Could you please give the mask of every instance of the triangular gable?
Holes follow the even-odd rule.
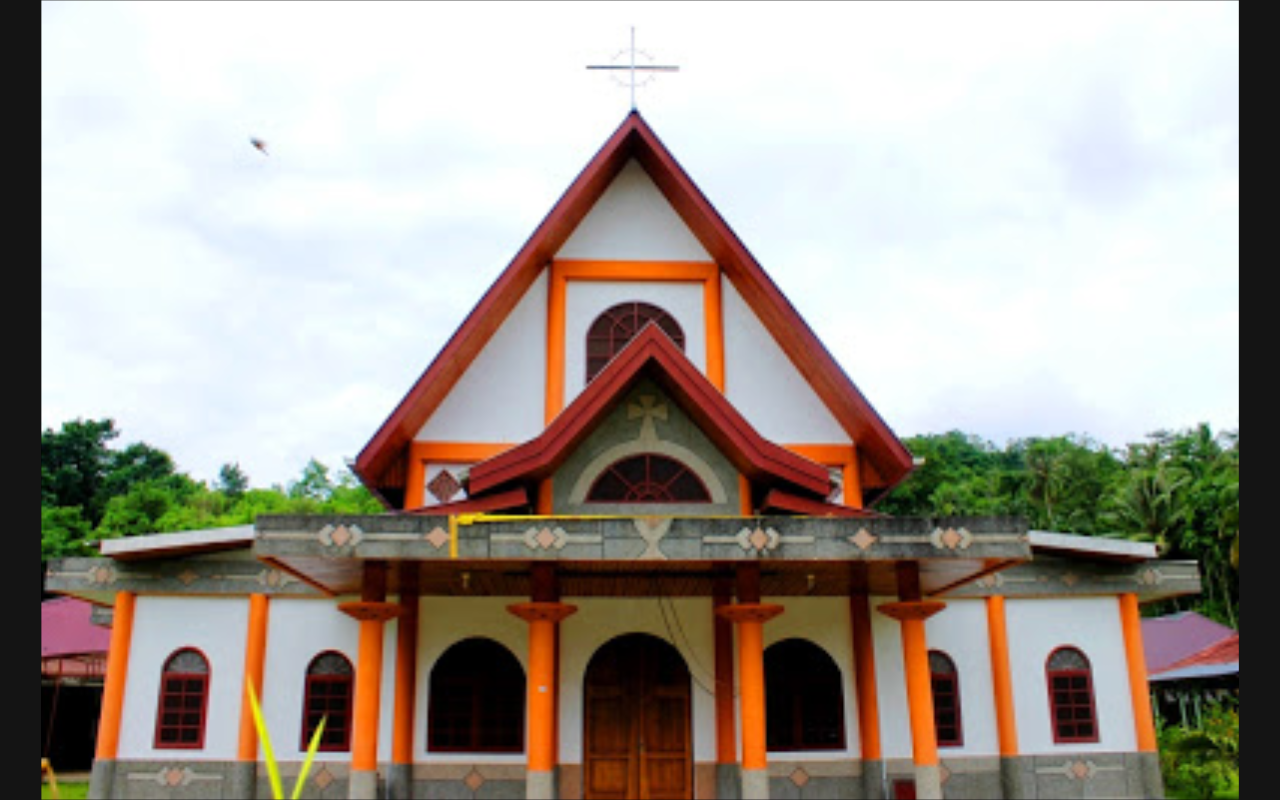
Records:
[[[647,325],[538,437],[470,468],[468,490],[473,498],[516,482],[532,482],[549,476],[617,403],[643,373],[657,382],[750,483],[768,488],[780,484],[825,497],[830,488],[827,468],[764,439],[656,325]]]
[[[792,306],[641,117],[634,109],[577,177],[536,230],[355,459],[351,469],[377,495],[399,494],[405,483],[406,448],[533,283],[628,162],[634,158],[787,354],[859,449],[864,461],[862,483],[868,499],[873,500],[906,477],[913,467],[912,456],[878,415]]]

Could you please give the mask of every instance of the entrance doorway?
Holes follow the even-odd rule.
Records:
[[[691,677],[681,654],[668,642],[647,634],[627,634],[611,640],[595,653],[587,667],[585,679],[584,748],[584,792],[586,800],[663,799],[692,798]]]

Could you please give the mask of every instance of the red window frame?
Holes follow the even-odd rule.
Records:
[[[934,710],[936,742],[939,747],[956,747],[963,746],[963,730],[958,671],[953,660],[944,652],[937,650],[929,650],[929,655],[932,695]],[[937,669],[942,665],[946,669]]]
[[[176,650],[167,658],[161,671],[154,737],[154,749],[202,749],[204,745],[210,677],[211,671],[208,658],[198,648],[184,647]],[[204,672],[177,671],[173,663],[181,656],[188,653],[197,656],[203,664]]]
[[[840,671],[836,663],[824,649],[807,639],[791,638],[776,642],[764,650],[766,711],[766,747],[769,752],[782,752],[843,750],[846,744],[843,687]]]
[[[350,739],[354,692],[354,670],[349,659],[340,652],[329,650],[317,654],[308,665],[305,684],[302,712],[302,729],[300,749],[304,751],[309,747],[312,736],[322,717],[326,719],[318,750],[322,752],[348,752],[350,748]],[[335,656],[342,659],[347,668],[346,673],[321,673],[316,670],[322,659],[329,656]]]
[[[701,478],[686,465],[676,459],[658,453],[639,453],[619,459],[605,469],[596,477],[586,495],[586,503],[711,503],[710,494]]]
[[[586,383],[590,382],[616,354],[620,352],[649,321],[657,324],[682,351],[685,346],[685,338],[681,327],[671,315],[664,310],[651,304],[633,301],[615,305],[600,314],[588,328],[585,344],[586,358]]]
[[[504,646],[493,640],[481,637],[473,637],[454,643],[444,652],[433,667],[428,685],[427,751],[441,753],[524,753],[525,732],[526,676],[518,659]]]
[[[1050,712],[1050,720],[1054,743],[1095,743],[1099,741],[1095,696],[1093,691],[1091,665],[1084,653],[1075,647],[1064,646],[1055,649],[1046,660],[1046,683]],[[1053,667],[1056,657],[1073,653],[1080,658],[1085,667]]]

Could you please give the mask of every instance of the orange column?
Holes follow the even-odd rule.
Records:
[[[900,621],[905,675],[916,779],[916,796],[920,798],[941,798],[941,779],[938,760],[931,677],[928,661],[925,620],[945,607],[945,602],[922,600],[919,585],[918,566],[915,562],[898,562],[899,601],[878,605],[878,611]]]
[[[338,609],[359,621],[358,660],[356,676],[351,743],[351,772],[349,782],[349,798],[377,798],[377,753],[383,655],[383,631],[385,622],[401,612],[400,605],[386,602],[386,562],[365,561],[361,600],[339,604]]]
[[[117,591],[115,599],[111,636],[109,645],[95,758],[113,760],[117,757],[121,718],[128,667],[136,597],[135,593],[127,591]]]
[[[136,596],[132,591],[117,591],[115,598],[111,636],[108,652],[95,755],[90,779],[89,796],[96,798],[112,798],[124,695],[128,669]]]
[[[704,281],[704,316],[706,343],[706,374],[709,380],[722,394],[725,390],[725,372],[723,326],[721,277],[718,269]]]
[[[558,602],[532,601],[508,606],[508,611],[526,621],[529,626],[529,645],[527,699],[527,728],[528,732],[526,798],[548,800],[555,796],[556,734],[555,648],[558,623],[576,611],[577,607]]]
[[[760,603],[760,571],[758,563],[739,566],[737,586],[737,604],[721,606],[714,612],[735,624],[738,644],[739,708],[741,723],[741,799],[752,800],[768,797],[767,748],[767,728],[765,694],[765,676],[763,660],[763,624],[785,611],[781,605]]]
[[[246,637],[244,668],[244,679],[246,687],[251,684],[258,699],[263,697],[263,680],[269,609],[268,599],[265,594],[254,593],[249,595],[249,613]],[[242,762],[256,762],[258,755],[258,739],[247,688],[242,694],[240,714],[239,737],[237,759]]]
[[[717,578],[715,584],[713,598],[713,610],[715,693],[717,758],[718,765],[735,765],[737,761],[734,701],[733,623],[717,612],[730,604],[731,592],[728,580]]]
[[[1149,689],[1137,596],[1133,592],[1119,595],[1120,614],[1128,669],[1128,677],[1132,701],[1138,752],[1156,753],[1157,745]]]
[[[1005,757],[1016,757],[1019,753],[1009,656],[1007,629],[1003,596],[991,595],[986,598],[986,604],[995,708],[1000,756]]]

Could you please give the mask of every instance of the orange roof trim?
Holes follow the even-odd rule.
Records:
[[[594,156],[359,454],[351,467],[364,484],[380,497],[386,489],[403,486],[404,476],[392,474],[404,464],[402,453],[532,284],[631,157],[637,161],[830,410],[867,460],[865,474],[878,478],[877,484],[863,485],[871,496],[881,495],[902,480],[913,468],[912,456],[874,410],[792,306],[638,113],[633,110]]]

